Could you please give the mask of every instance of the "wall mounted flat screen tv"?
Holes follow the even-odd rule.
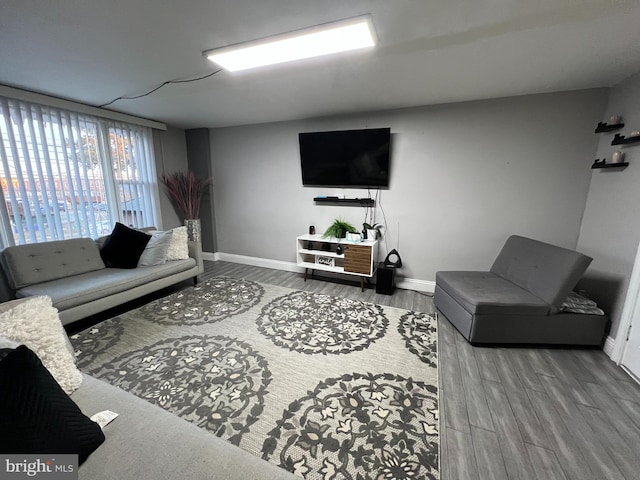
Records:
[[[370,129],[303,133],[299,134],[302,178],[304,186],[349,187],[357,188],[380,187],[388,187],[390,174],[390,129],[386,128]]]

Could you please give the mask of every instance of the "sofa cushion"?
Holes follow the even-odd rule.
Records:
[[[169,248],[173,231],[162,232],[164,231],[153,231],[148,233],[152,236],[151,237],[140,258],[137,266],[151,266],[164,264],[167,260],[167,252]]]
[[[130,479],[166,479],[293,480],[299,477],[240,448],[200,427],[124,390],[89,376],[81,387],[72,395],[72,399],[89,415],[106,409],[119,413],[119,417],[105,427],[106,442],[79,468],[80,478],[95,480]]]
[[[34,351],[56,380],[67,393],[71,393],[79,387],[83,378],[75,363],[75,357],[67,336],[58,315],[58,311],[52,305],[52,300],[46,296],[34,296],[28,298],[7,302],[0,307],[0,335],[14,341],[27,346]]]
[[[523,237],[514,235],[508,238],[500,253],[491,268],[491,272],[510,281],[528,291],[553,306],[556,311],[576,284],[593,259],[575,251]]]
[[[172,230],[172,235],[170,245],[167,254],[167,260],[183,260],[189,258],[188,234],[186,226],[180,226],[182,227],[177,227]]]
[[[42,364],[35,353],[25,346],[19,346],[0,361],[0,453],[37,454],[78,454],[80,464],[99,446],[103,443],[105,438],[99,426],[84,415],[78,407],[63,390],[46,368]]]
[[[150,240],[151,236],[143,232],[128,227],[121,223],[117,222],[111,234],[108,236],[100,250],[100,254],[104,262],[107,267],[131,269],[137,267],[139,259]]]
[[[3,261],[7,276],[15,290],[26,286],[99,270],[104,269],[105,265],[102,259],[97,244],[91,239],[85,238],[38,243],[7,247],[2,253]]]
[[[550,306],[542,300],[531,293],[491,272],[469,271],[442,271],[436,273],[436,284],[451,297],[463,306],[465,310],[474,315],[532,315],[536,314],[545,315],[550,314]]]
[[[26,297],[34,295],[48,295],[53,301],[54,306],[61,311],[105,297],[122,292],[170,275],[191,269],[196,265],[195,260],[191,259],[185,260],[168,262],[162,265],[129,269],[107,268],[99,271],[87,273],[27,287],[16,291],[16,297]]]

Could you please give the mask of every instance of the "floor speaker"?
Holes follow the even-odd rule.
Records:
[[[394,280],[395,282],[395,268],[386,266],[381,262],[378,266],[376,277],[376,293],[387,295],[392,295],[395,287]]]

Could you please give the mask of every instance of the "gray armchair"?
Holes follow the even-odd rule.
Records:
[[[608,321],[607,316],[562,312],[560,307],[593,259],[578,252],[516,235],[509,237],[489,271],[441,271],[436,273],[435,306],[471,344],[550,344],[602,346]]]

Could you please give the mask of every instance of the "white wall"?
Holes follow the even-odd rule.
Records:
[[[211,154],[213,169],[218,251],[291,262],[295,261],[295,236],[303,234],[312,223],[321,233],[337,215],[359,226],[364,220],[364,211],[359,207],[314,205],[314,195],[342,193],[349,197],[364,196],[367,191],[302,187],[298,140],[298,132],[383,127],[390,127],[392,132],[391,184],[389,190],[382,190],[382,202],[388,223],[387,244],[389,249],[398,246],[403,262],[402,277],[433,281],[438,269],[488,269],[508,235],[516,233],[571,248],[576,246],[598,138],[592,132],[602,115],[606,100],[606,90],[587,90],[397,110],[350,116],[217,129],[211,129]],[[381,208],[378,204],[376,221],[382,221]]]
[[[188,167],[185,134],[184,130],[173,127],[168,127],[166,131],[153,130],[154,150],[156,162],[156,169],[159,177],[163,172],[170,173],[178,171],[187,171]],[[159,182],[159,194],[162,225],[157,227],[167,229],[176,227],[181,225],[182,221],[165,192],[163,185]]]
[[[611,336],[615,339],[640,235],[640,144],[630,145],[625,147],[609,145],[615,133],[599,135],[599,143],[596,158],[606,158],[610,163],[612,151],[620,150],[626,153],[626,159],[630,164],[625,170],[593,170],[588,197],[578,244],[578,249],[595,258],[581,285],[589,290],[595,299],[610,316],[612,320]],[[640,72],[610,89],[608,104],[601,120],[604,121],[612,115],[621,115],[626,126],[618,133],[628,136],[631,131],[640,129]]]

